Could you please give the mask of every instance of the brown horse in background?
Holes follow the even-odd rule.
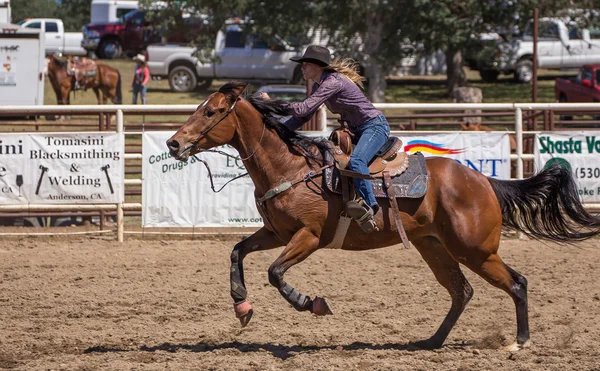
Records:
[[[97,66],[97,72],[95,78],[87,78],[81,81],[83,90],[91,88],[96,95],[98,104],[106,104],[109,98],[113,104],[121,104],[122,100],[121,77],[120,72],[116,69],[100,62],[95,62]],[[73,73],[68,70],[69,62],[68,58],[53,56],[49,56],[48,70],[47,74],[57,98],[58,104],[70,104],[70,92],[74,90],[77,82]],[[100,92],[102,92],[102,100],[100,97]]]
[[[428,339],[417,342],[415,346],[428,349],[441,347],[472,296],[474,291],[461,270],[461,264],[472,270],[494,286],[506,292],[513,300],[516,307],[517,334],[515,343],[506,349],[517,350],[530,345],[526,278],[504,263],[498,252],[502,228],[520,231],[533,238],[562,242],[583,240],[600,234],[600,219],[589,214],[580,202],[571,172],[555,164],[548,166],[532,178],[516,181],[506,181],[489,178],[450,159],[441,157],[426,159],[429,181],[426,195],[418,199],[399,199],[402,221],[409,238],[433,272],[437,280],[450,294],[452,301],[451,308],[437,331]],[[231,256],[230,280],[235,312],[244,327],[254,311],[247,301],[247,292],[244,280],[243,260],[249,253],[286,246],[268,270],[269,281],[296,310],[322,315],[332,314],[324,299],[306,297],[283,279],[286,271],[332,241],[343,206],[342,196],[331,192],[317,181],[325,164],[320,150],[330,150],[330,146],[321,140],[310,139],[289,131],[272,118],[271,114],[285,115],[277,102],[254,97],[247,100],[240,97],[246,85],[231,81],[209,97],[167,142],[171,155],[178,160],[187,161],[191,155],[228,143],[238,151],[255,186],[255,198],[265,225],[252,235],[234,246]],[[379,248],[399,244],[400,240],[387,199],[379,199],[382,210],[374,216],[379,230],[368,235],[359,228],[350,228],[341,249],[356,251]],[[262,198],[269,192],[277,196]]]

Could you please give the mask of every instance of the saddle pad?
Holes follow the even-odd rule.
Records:
[[[406,171],[399,175],[392,178],[394,191],[398,198],[418,198],[422,197],[426,194],[428,187],[428,174],[424,156],[419,151],[413,155],[409,155],[409,165]],[[335,166],[324,170],[324,181],[328,189],[333,192],[340,194],[342,193],[341,178],[339,172]],[[383,179],[370,180],[372,181],[375,196],[379,198],[387,198],[387,194],[384,189],[383,184]]]

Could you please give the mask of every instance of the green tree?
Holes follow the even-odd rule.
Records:
[[[15,23],[28,18],[55,18],[58,6],[55,0],[12,0],[11,4],[12,22]]]
[[[79,32],[84,25],[90,23],[91,5],[91,0],[62,0],[61,4],[58,8],[56,13],[58,18],[62,19],[65,27],[65,31],[72,32]]]

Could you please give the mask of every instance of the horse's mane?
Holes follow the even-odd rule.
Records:
[[[265,99],[258,96],[252,96],[247,99],[250,104],[262,115],[264,123],[275,131],[282,140],[293,147],[297,147],[301,149],[301,153],[306,157],[316,162],[323,163],[323,153],[332,151],[327,140],[323,138],[312,138],[299,134],[280,123],[279,118],[272,115],[286,116],[290,115],[286,111],[282,109],[281,105],[288,102],[277,100]],[[225,94],[230,94],[240,90],[247,84],[242,82],[232,81],[220,87],[219,92]],[[313,152],[315,147],[318,149],[317,153]]]

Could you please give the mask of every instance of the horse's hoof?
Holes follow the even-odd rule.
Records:
[[[438,342],[431,339],[426,339],[428,340],[423,340],[415,342],[410,343],[410,347],[413,348],[424,350],[432,350],[441,348],[441,344]]]
[[[320,297],[316,297],[313,301],[312,303],[312,307],[311,312],[316,315],[321,316],[328,315],[332,315],[333,313],[330,308],[325,299]]]
[[[253,314],[253,310],[251,309],[246,315],[239,317],[238,318],[240,322],[242,328],[246,327],[248,323],[249,323],[251,319]]]
[[[507,352],[516,352],[526,348],[529,348],[531,345],[530,341],[528,339],[525,343],[521,344],[515,342],[508,346],[504,347],[504,349],[503,350]]]
[[[245,327],[249,322],[253,314],[252,306],[246,301],[243,301],[245,302],[235,305],[234,304],[234,309],[236,316],[240,321],[242,327]]]

